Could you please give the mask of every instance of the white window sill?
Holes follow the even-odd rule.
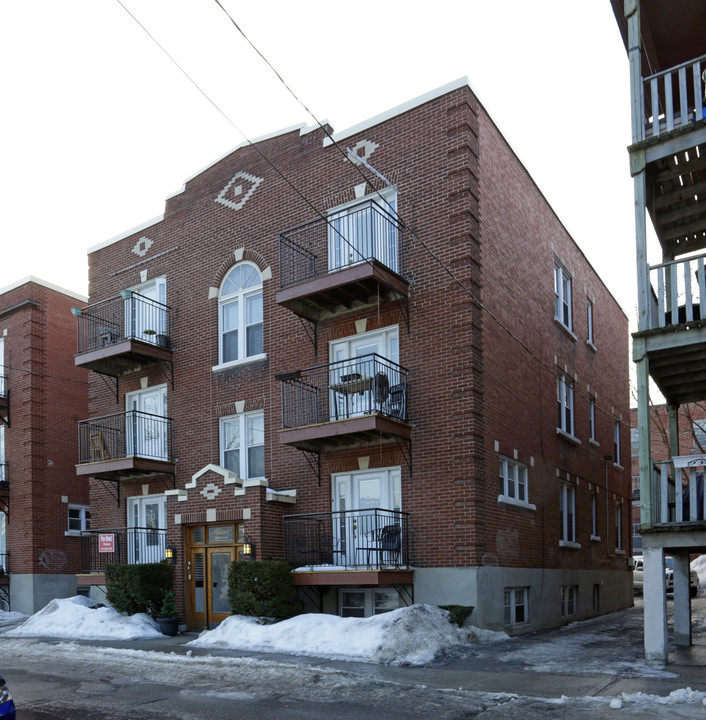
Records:
[[[562,320],[556,316],[554,318],[555,323],[561,327],[575,342],[577,337],[568,326],[564,324]]]
[[[600,447],[600,443],[596,440],[592,438],[588,440],[590,444],[596,447]]]
[[[597,349],[595,345],[589,340],[587,340],[586,343],[587,345],[592,351],[597,352]]]
[[[621,555],[623,556],[627,553],[626,552],[625,550],[616,548],[614,552],[615,552],[616,555]]]
[[[65,530],[64,535],[68,537],[81,537],[82,531],[66,531]]]
[[[232,361],[214,366],[212,366],[212,371],[217,372],[261,361],[267,359],[267,353],[263,353],[257,355]]]
[[[498,496],[498,503],[510,505],[534,511],[536,511],[536,505],[508,496],[502,494]]]
[[[591,534],[590,539],[593,542],[599,542],[601,541],[601,537],[600,536],[592,535]]]
[[[576,549],[576,550],[581,548],[581,544],[574,542],[562,540],[559,540],[559,547],[570,549]]]
[[[614,469],[622,471],[625,468],[619,463],[613,463],[613,465]]]
[[[582,441],[578,438],[572,434],[565,431],[560,428],[556,428],[557,435],[558,435],[571,442],[577,445],[581,445]]]

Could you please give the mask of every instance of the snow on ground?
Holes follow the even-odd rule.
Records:
[[[699,577],[699,592],[706,592],[706,555],[701,555],[691,562],[690,567],[692,570],[696,570]]]
[[[28,618],[20,625],[2,634],[11,637],[35,637],[39,636],[80,639],[115,640],[133,640],[163,637],[155,621],[145,614],[138,614],[131,616],[122,615],[109,606],[100,606],[85,597],[77,596],[72,598],[51,600],[44,608]],[[0,624],[6,615],[18,615],[26,617],[18,613],[0,613]]]
[[[244,651],[273,652],[393,664],[421,665],[433,661],[435,657],[458,646],[478,642],[490,642],[509,637],[504,633],[497,633],[476,628],[459,628],[448,621],[448,612],[429,605],[415,605],[367,618],[345,618],[324,614],[305,614],[271,625],[260,624],[256,619],[232,615],[213,630],[205,632],[187,646],[203,648],[225,648]]]

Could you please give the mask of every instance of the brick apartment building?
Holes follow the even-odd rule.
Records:
[[[523,632],[630,606],[630,472],[621,466],[629,435],[627,319],[552,210],[465,81],[432,92],[329,139],[322,128],[287,130],[238,148],[187,181],[182,190],[168,199],[163,217],[89,250],[90,304],[75,310],[80,337],[76,365],[93,369],[88,416],[79,424],[79,475],[91,477],[92,532],[86,534],[86,582],[98,593],[105,563],[175,558],[181,615],[192,629],[214,624],[229,614],[225,580],[231,559],[287,558],[308,609],[354,616],[370,615],[413,602],[472,605],[474,623]]]
[[[86,415],[88,404],[88,372],[74,366],[73,357],[76,345],[75,326],[69,309],[86,298],[29,276],[0,290],[0,608],[33,614],[53,598],[75,595],[77,588],[76,574],[81,570],[81,532],[90,522],[88,483],[74,472],[77,446],[76,422]]]

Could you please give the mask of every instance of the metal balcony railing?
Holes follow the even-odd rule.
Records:
[[[702,56],[662,72],[643,78],[642,100],[644,133],[642,137],[634,138],[636,142],[652,136],[657,136],[688,125],[696,120],[702,120],[704,116],[702,70],[706,65],[706,56]]]
[[[376,260],[398,274],[403,276],[403,227],[395,215],[371,199],[338,213],[300,225],[281,233],[279,237],[280,253],[280,287],[282,288],[316,278],[361,262]]]
[[[704,262],[706,258],[706,254],[666,262],[650,266],[650,279],[652,287],[652,301],[648,310],[649,329],[653,329],[706,319],[706,308],[703,304],[706,300],[706,275]]]
[[[173,440],[172,419],[139,411],[133,410],[126,412],[80,421],[78,425],[79,439],[79,464],[102,462],[130,457],[137,457],[168,462],[173,462]]]
[[[281,381],[283,428],[293,428],[376,414],[381,414],[394,419],[407,422],[407,370],[377,354],[369,354],[356,358],[332,363],[276,376]]]
[[[8,376],[5,374],[0,374],[0,398],[7,398],[9,390],[8,387]]]
[[[120,296],[82,308],[76,308],[72,310],[77,319],[77,353],[82,353],[110,346],[126,339],[133,339],[164,347],[170,347],[171,319],[171,309],[166,305],[132,291],[123,291]]]
[[[9,569],[9,554],[10,556],[9,550],[5,552],[0,552],[0,575],[4,575],[9,574],[10,570]]]
[[[140,564],[161,562],[165,559],[166,539],[166,529],[160,528],[130,527],[126,528],[91,530],[81,531],[81,542],[82,572],[104,572],[107,564]]]
[[[8,463],[4,460],[0,460],[0,488],[5,488],[9,487],[9,482]]]
[[[378,569],[389,568],[400,569],[409,567],[409,514],[399,511],[376,508],[361,510],[340,511],[283,516],[285,559],[294,567],[308,566],[312,568],[331,566],[342,569]]]

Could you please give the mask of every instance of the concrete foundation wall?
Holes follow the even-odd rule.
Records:
[[[47,605],[52,599],[72,597],[77,594],[77,581],[75,575],[23,574],[12,574],[10,585],[10,602],[12,611],[33,614]]]

